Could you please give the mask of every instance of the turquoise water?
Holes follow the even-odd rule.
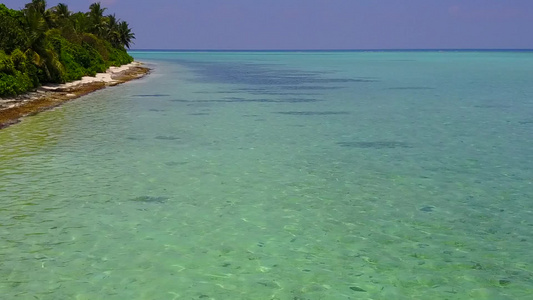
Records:
[[[222,52],[133,52],[134,56],[155,69],[148,77],[94,93],[0,131],[0,294],[2,299],[507,299],[533,299],[533,91],[533,52]]]

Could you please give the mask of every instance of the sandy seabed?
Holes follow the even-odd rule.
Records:
[[[40,112],[54,108],[70,100],[74,99],[103,88],[120,84],[131,80],[140,78],[149,73],[150,69],[146,67],[140,62],[134,62],[118,67],[111,67],[104,73],[98,73],[95,77],[86,76],[79,80],[62,84],[45,85],[40,87],[34,91],[11,98],[0,98],[0,129],[4,128],[17,123],[24,117],[34,115]]]

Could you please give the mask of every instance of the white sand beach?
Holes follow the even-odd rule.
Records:
[[[98,82],[102,82],[108,85],[114,85],[120,82],[117,77],[121,76],[125,72],[133,68],[142,66],[142,63],[138,62],[132,62],[132,63],[120,66],[121,67],[111,67],[104,73],[98,73],[94,76],[86,76],[82,77],[82,79],[62,84],[46,85],[41,87],[41,89],[49,91],[63,91],[77,86],[82,85]]]
[[[149,73],[150,69],[146,67],[140,62],[132,62],[132,63],[116,67],[111,67],[104,73],[99,73],[94,76],[86,76],[79,80],[74,81],[62,84],[50,84],[42,86],[30,92],[10,98],[0,98],[0,129],[19,122],[19,118],[30,115],[58,106],[66,101],[71,100],[108,86],[112,86],[139,78]]]

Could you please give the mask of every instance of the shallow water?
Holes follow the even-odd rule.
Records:
[[[99,91],[0,131],[0,293],[7,299],[486,299],[528,299],[533,297],[533,163],[533,98],[533,52],[241,52],[237,53],[133,52],[136,59],[150,63],[155,72],[144,79]]]

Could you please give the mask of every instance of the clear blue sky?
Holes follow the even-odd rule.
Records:
[[[406,49],[435,48],[439,49],[454,48],[533,48],[533,0],[141,0],[101,0],[102,6],[107,7],[106,13],[113,13],[130,24],[137,37],[133,49]],[[49,7],[61,2],[68,4],[71,11],[87,11],[90,4],[97,1],[81,0],[49,1]],[[2,0],[8,7],[16,9],[23,7],[30,0]]]

